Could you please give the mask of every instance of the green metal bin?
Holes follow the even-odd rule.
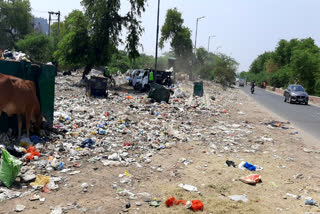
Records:
[[[194,82],[194,89],[193,96],[195,96],[202,97],[204,92],[203,87],[203,83],[202,81],[200,82]]]
[[[0,73],[15,76],[26,80],[30,80],[35,83],[37,92],[37,96],[40,102],[41,110],[42,114],[46,119],[51,128],[53,124],[54,100],[55,71],[56,71],[55,66],[49,65],[44,65],[38,66],[38,69],[34,69],[30,62],[22,61],[18,62],[14,61],[10,61],[0,60]],[[10,117],[8,118],[6,114],[2,114],[0,120],[0,132],[6,132],[10,128],[17,130],[17,121],[16,116]]]

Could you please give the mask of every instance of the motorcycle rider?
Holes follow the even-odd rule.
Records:
[[[253,80],[251,83],[251,91],[253,94],[252,90],[253,92],[255,87],[255,82]]]

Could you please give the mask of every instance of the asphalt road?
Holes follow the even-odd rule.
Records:
[[[320,141],[320,108],[315,106],[309,105],[307,106],[303,104],[291,104],[284,102],[284,97],[270,92],[260,88],[255,87],[255,92],[252,96],[249,85],[244,87],[239,88],[256,100],[256,101],[276,114],[284,118],[285,120],[289,121],[297,126],[301,129],[313,136]]]

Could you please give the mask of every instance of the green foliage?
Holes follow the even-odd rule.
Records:
[[[12,48],[15,42],[19,40],[25,38],[23,37],[33,31],[32,24],[32,20],[31,9],[29,0],[11,0],[5,1],[1,0],[0,3],[0,49]]]
[[[308,92],[312,94],[316,91],[314,87],[316,82],[315,78],[315,74],[319,72],[320,72],[320,53],[314,54],[309,50],[297,49],[293,52],[292,59],[292,63],[291,65],[293,72],[294,77],[296,78],[298,83],[300,83],[305,87]]]
[[[58,48],[54,55],[56,59],[60,65],[77,66],[82,66],[87,64],[89,60],[88,61],[89,55],[89,39],[87,27],[88,27],[88,22],[86,18],[82,12],[77,10],[73,10],[67,17],[64,23],[64,29],[61,33],[63,36],[58,44]]]
[[[112,55],[112,58],[108,66],[111,73],[115,73],[119,71],[122,73],[126,72],[129,69],[142,69],[151,68],[154,66],[155,60],[153,56],[142,54],[137,58],[133,60],[129,60],[131,59],[125,51],[118,51]],[[168,55],[166,55],[158,57],[158,69],[161,70],[167,70],[168,68]]]
[[[43,34],[33,34],[25,36],[25,39],[20,40],[15,44],[18,50],[19,50],[26,53],[30,56],[33,61],[44,63],[48,62],[52,60],[53,48],[53,38],[47,36]]]
[[[276,72],[272,73],[269,78],[264,81],[269,82],[272,86],[280,88],[281,87],[285,88],[286,87],[289,85],[290,79],[292,75],[292,71],[290,67],[286,66],[281,68]]]
[[[216,82],[220,83],[221,85],[225,87],[227,86],[231,86],[235,81],[236,72],[238,64],[234,59],[228,56],[220,53],[217,59],[215,71],[214,73],[215,77],[214,77]]]
[[[155,60],[153,56],[150,56],[145,54],[141,54],[139,57],[132,61],[132,67],[130,68],[136,69],[140,68],[142,69],[146,68],[150,68],[154,67]]]
[[[257,74],[265,70],[265,66],[267,61],[272,58],[272,53],[270,52],[266,52],[262,54],[257,57],[253,62],[250,67],[249,72],[256,74]]]
[[[319,90],[320,82],[320,48],[317,46],[312,38],[300,39],[302,40],[294,39],[288,41],[284,40],[280,40],[274,52],[267,52],[257,57],[251,65],[249,78],[259,83],[265,81],[269,84],[275,87],[285,87],[289,84],[300,84],[304,86],[308,93],[320,95],[320,88]]]
[[[88,20],[88,27],[89,31],[88,34],[90,38],[89,43],[90,50],[88,56],[89,61],[88,64],[102,65],[110,62],[112,54],[115,50],[115,47],[121,42],[120,35],[123,27],[127,28],[126,49],[130,58],[133,59],[139,56],[138,50],[137,50],[139,43],[139,38],[142,32],[142,28],[138,19],[141,17],[141,13],[144,9],[146,0],[130,0],[131,7],[129,12],[127,12],[123,17],[120,12],[121,0],[115,0],[107,1],[103,0],[81,0],[85,10],[85,14]]]
[[[248,72],[243,71],[239,74],[239,78],[243,78],[246,79],[248,74]]]
[[[170,41],[170,44],[173,51],[178,62],[179,61],[184,60],[184,68],[189,67],[191,67],[186,63],[185,63],[192,55],[192,51],[193,45],[192,47],[191,33],[190,29],[184,26],[183,25],[184,20],[182,19],[182,15],[176,8],[172,9],[169,9],[167,12],[165,22],[161,29],[160,47],[163,48],[164,44],[166,41]]]
[[[117,73],[115,72],[119,71],[123,73],[127,71],[127,70],[131,68],[131,63],[129,58],[126,53],[127,52],[121,51],[118,52],[112,55],[112,59],[110,63],[109,64],[108,68],[110,69],[111,73]]]

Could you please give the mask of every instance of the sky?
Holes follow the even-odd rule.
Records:
[[[215,52],[219,52],[232,56],[239,64],[238,71],[247,71],[255,58],[266,51],[273,51],[280,39],[284,39],[289,40],[295,38],[301,39],[311,37],[315,40],[317,45],[320,46],[320,30],[318,22],[320,19],[320,0],[161,0],[160,7],[160,29],[164,22],[167,10],[176,7],[182,14],[185,24],[192,32],[192,39],[194,44],[197,17],[205,16],[205,18],[200,20],[198,30],[197,47],[203,47],[208,48],[208,37],[214,35],[210,43],[210,51]],[[140,41],[142,45],[141,52],[151,55],[155,55],[157,7],[157,0],[148,0],[146,11],[141,18],[142,24],[144,31]],[[53,1],[45,0],[30,0],[33,14],[38,17],[48,18],[48,11],[61,11],[62,17],[66,16],[74,9],[78,9],[83,10],[79,0],[57,0]],[[129,0],[121,0],[122,4],[121,12],[123,13],[129,9]],[[169,44],[165,45],[164,49],[160,50],[160,54],[170,50]]]

